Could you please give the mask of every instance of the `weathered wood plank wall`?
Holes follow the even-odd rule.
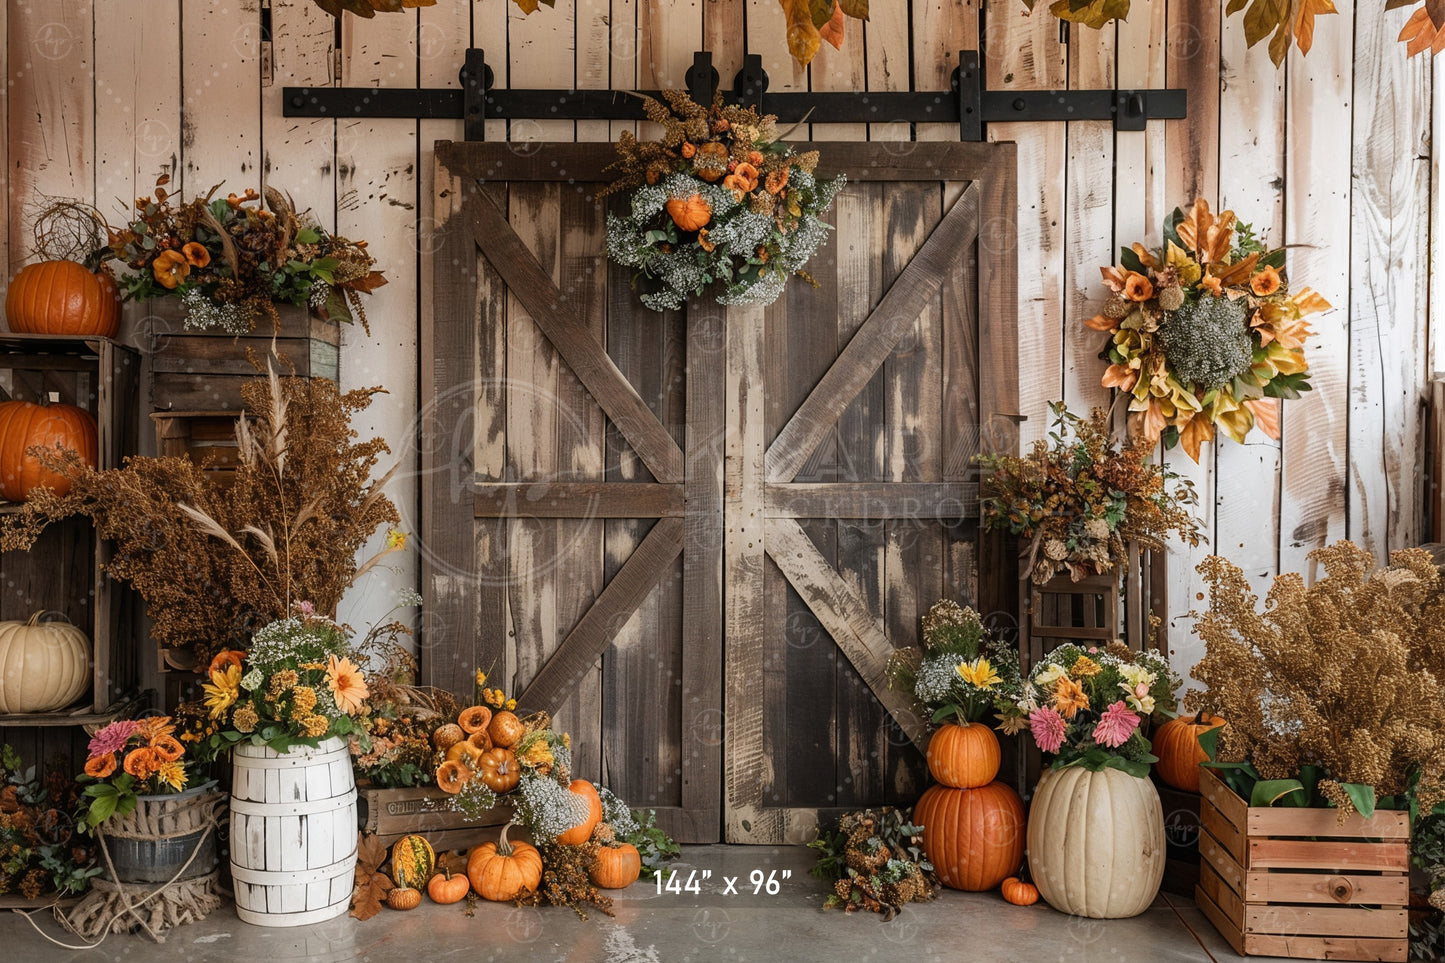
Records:
[[[1122,242],[1157,239],[1161,215],[1197,192],[1251,220],[1274,241],[1296,244],[1289,266],[1337,307],[1315,321],[1315,392],[1286,408],[1282,443],[1262,436],[1209,448],[1200,467],[1172,452],[1167,458],[1198,484],[1212,544],[1171,558],[1171,641],[1186,664],[1198,653],[1186,616],[1200,588],[1191,567],[1209,549],[1228,553],[1259,581],[1283,569],[1306,569],[1308,550],[1345,535],[1380,551],[1415,542],[1420,526],[1424,389],[1438,351],[1430,305],[1445,285],[1429,286],[1432,153],[1432,68],[1424,58],[1407,61],[1394,36],[1404,12],[1385,14],[1382,0],[1366,0],[1320,22],[1312,55],[1275,72],[1261,48],[1245,53],[1238,17],[1225,20],[1215,0],[1157,0],[1136,4],[1131,21],[1100,33],[1074,28],[1066,47],[1052,18],[1022,16],[1017,0],[987,0],[985,49],[990,87],[1008,89],[1148,85],[1189,87],[1190,119],[1117,134],[1101,122],[993,126],[990,138],[1019,142],[1019,345],[1024,442],[1044,434],[1049,399],[1085,405],[1106,399],[1097,384],[1096,337],[1081,325],[1103,297],[1096,269]],[[0,211],[0,273],[8,279],[30,252],[29,212],[40,193],[80,197],[114,215],[165,172],[188,192],[270,183],[290,191],[326,225],[370,240],[392,283],[371,300],[372,336],[348,330],[341,365],[346,386],[383,385],[388,389],[362,428],[384,434],[409,468],[416,464],[417,322],[430,311],[431,142],[461,136],[458,122],[291,120],[279,115],[283,84],[452,85],[465,46],[484,47],[502,85],[617,87],[681,86],[694,49],[707,44],[726,83],[749,51],[761,54],[775,89],[936,89],[945,85],[959,49],[978,41],[978,0],[918,0],[880,5],[866,27],[851,22],[843,51],[825,46],[807,71],[790,64],[775,0],[565,0],[526,19],[506,0],[440,0],[435,7],[337,25],[306,0],[166,1],[139,14],[124,0],[8,0],[0,5],[6,132],[0,151],[9,201]],[[416,576],[415,552],[374,577],[345,613],[356,624],[378,617]],[[488,122],[491,138],[600,140],[617,136],[621,123]],[[817,125],[813,136],[841,139],[950,139],[952,130],[877,124]],[[415,531],[415,477],[405,470],[392,492]],[[626,478],[638,468],[623,452],[606,469]],[[582,254],[566,244],[557,268],[565,274]]]

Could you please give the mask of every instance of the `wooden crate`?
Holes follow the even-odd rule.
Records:
[[[1207,768],[1201,773],[1200,881],[1195,893],[1198,906],[1236,951],[1242,954],[1306,959],[1406,961],[1408,957],[1409,819],[1405,812],[1378,811],[1369,820],[1356,815],[1339,824],[1336,810],[1251,807]]]
[[[1068,642],[1102,645],[1120,638],[1131,648],[1139,651],[1150,644],[1148,614],[1155,614],[1167,625],[1167,589],[1165,553],[1148,551],[1131,542],[1128,548],[1129,563],[1123,572],[1089,576],[1077,582],[1064,573],[1041,585],[1034,583],[1028,570],[1020,571],[1020,655],[1026,672],[1056,646]],[[1161,637],[1158,643],[1162,649],[1166,640]]]
[[[278,374],[337,379],[339,371],[340,325],[334,321],[321,321],[301,308],[280,305],[281,329],[273,331],[263,322],[255,331],[243,336],[186,330],[180,303],[172,298],[150,301],[144,324],[144,339],[152,372],[151,411],[236,411],[242,407],[240,386],[265,374],[266,359],[273,352],[285,361],[277,364]],[[262,363],[259,372],[252,362],[252,356]]]
[[[139,600],[133,591],[105,576],[101,570],[112,548],[98,538],[89,520],[78,516],[48,526],[29,552],[11,552],[0,555],[0,620],[23,620],[40,610],[60,612],[92,640],[92,685],[87,702],[40,716],[12,715],[0,720],[13,725],[71,725],[94,721],[139,688]],[[123,457],[136,452],[139,427],[137,405],[141,364],[138,352],[103,337],[49,336],[0,333],[0,401],[58,402],[81,407],[96,419],[98,431],[99,468],[119,467]],[[17,512],[21,506],[0,502],[0,512]]]
[[[199,465],[209,463],[208,472],[223,480],[232,475],[240,457],[236,440],[236,430],[239,412],[219,410],[192,411],[186,410],[164,410],[153,412],[150,416],[155,426],[157,455],[187,457]]]
[[[449,809],[451,796],[434,787],[382,789],[359,786],[358,791],[359,816],[362,831],[377,836],[387,847],[406,834],[415,833],[425,836],[437,851],[469,848],[497,838],[503,825],[513,818],[513,806],[505,800],[476,820],[468,820],[464,814]],[[514,832],[508,838],[525,838],[522,834]]]

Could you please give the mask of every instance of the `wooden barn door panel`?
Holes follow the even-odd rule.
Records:
[[[1012,145],[850,145],[823,155],[848,159],[850,185],[835,204],[836,234],[808,267],[821,286],[794,283],[776,305],[725,309],[702,299],[663,315],[638,304],[627,271],[603,261],[604,212],[591,199],[612,156],[608,145],[546,145],[532,154],[493,144],[438,144],[436,315],[424,341],[424,679],[465,692],[474,666],[491,667],[527,708],[545,708],[573,735],[579,773],[600,778],[687,841],[732,840],[769,843],[802,838],[828,812],[913,798],[922,786],[919,723],[882,675],[892,649],[915,642],[919,615],[940,596],[973,598],[991,567],[976,536],[972,456],[985,448],[1008,447],[1016,394],[1013,346]]]

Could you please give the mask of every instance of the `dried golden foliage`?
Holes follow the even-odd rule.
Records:
[[[358,442],[349,419],[370,405],[371,389],[341,393],[333,382],[324,379],[278,378],[273,375],[242,387],[248,418],[238,419],[239,463],[230,481],[218,480],[184,457],[132,457],[120,469],[94,470],[61,453],[44,453],[43,460],[72,479],[71,491],[59,497],[50,489],[37,490],[21,512],[0,520],[0,551],[28,550],[46,525],[69,516],[87,516],[115,549],[105,568],[111,577],[132,584],[146,603],[154,638],[167,649],[191,649],[201,667],[220,649],[245,648],[254,629],[288,615],[294,602],[310,602],[318,613],[333,615],[345,589],[381,556],[358,565],[356,555],[377,528],[399,521],[397,510],[382,490],[391,473],[373,481],[373,469],[388,447],[378,438]]]
[[[1208,651],[1191,674],[1209,688],[1186,696],[1188,711],[1206,710],[1228,719],[1218,739],[1220,761],[1250,761],[1263,779],[1295,778],[1304,764],[1321,766],[1335,782],[1371,785],[1379,797],[1405,792],[1412,772],[1422,772],[1420,792],[1424,808],[1441,798],[1439,780],[1445,769],[1445,585],[1427,553],[1415,548],[1392,553],[1390,566],[1374,570],[1375,556],[1345,540],[1310,553],[1310,559],[1323,566],[1326,575],[1308,587],[1298,573],[1276,577],[1262,613],[1242,571],[1224,558],[1210,556],[1198,567],[1212,588],[1208,611],[1193,614]]]

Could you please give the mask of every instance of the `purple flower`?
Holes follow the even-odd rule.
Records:
[[[1064,741],[1066,722],[1059,713],[1051,709],[1039,708],[1029,713],[1029,725],[1035,742],[1043,752],[1056,753]]]
[[[1112,748],[1116,748],[1126,743],[1140,724],[1140,716],[1132,710],[1122,701],[1118,701],[1107,708],[1102,714],[1093,732],[1095,743]]]
[[[138,728],[140,724],[137,720],[118,720],[98,730],[89,742],[88,749],[89,756],[93,758],[121,751],[129,738]]]

